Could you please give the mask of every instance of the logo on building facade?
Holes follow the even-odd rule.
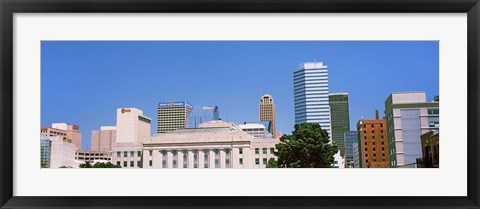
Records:
[[[131,110],[129,109],[123,109],[122,107],[121,112],[122,113],[131,112]]]

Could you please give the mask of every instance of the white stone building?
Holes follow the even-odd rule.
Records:
[[[143,143],[143,168],[265,168],[269,159],[274,158],[275,144],[279,143],[279,140],[274,138],[266,139],[257,139],[243,131],[240,127],[234,124],[217,120],[200,124],[199,128],[183,129],[179,129],[171,132],[161,133],[147,139]]]

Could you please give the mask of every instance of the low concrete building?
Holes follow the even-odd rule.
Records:
[[[63,136],[57,135],[59,136],[48,136],[44,134],[41,137],[41,168],[55,168],[66,167],[77,168],[78,164],[75,162],[75,158],[76,146],[70,143],[63,140]]]
[[[78,163],[82,164],[88,162],[92,164],[94,164],[98,162],[102,162],[106,163],[108,162],[112,162],[111,152],[107,151],[93,151],[77,150],[75,154],[75,159],[77,162]]]
[[[143,141],[143,168],[265,168],[270,158],[274,158],[275,144],[279,143],[279,140],[274,138],[266,139],[257,139],[253,136],[246,133],[238,126],[232,123],[221,121],[212,121],[200,124],[199,128],[181,129],[159,134]]]
[[[430,131],[422,135],[421,134],[422,154],[422,158],[423,164],[425,168],[439,168],[439,133],[436,129],[436,131]]]

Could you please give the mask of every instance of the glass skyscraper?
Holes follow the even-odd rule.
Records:
[[[328,78],[328,67],[321,62],[308,62],[300,65],[298,69],[293,72],[294,90],[295,120],[296,124],[306,123],[305,122],[318,124],[329,133],[329,134],[331,140],[331,131],[330,110],[329,101]]]
[[[356,131],[346,131],[348,132],[344,132],[345,150],[345,157],[346,161],[345,166],[347,168],[353,168],[354,166],[354,151],[353,144],[357,143],[358,141],[358,132]],[[358,154],[358,150],[357,150],[356,154]],[[357,149],[358,149],[358,145],[357,144]]]
[[[188,128],[198,128],[200,124],[206,122],[214,120],[219,120],[219,111],[217,106],[202,106],[200,107],[193,107],[188,118]]]
[[[340,152],[341,156],[345,157],[345,149],[344,132],[350,131],[349,110],[349,106],[348,93],[336,93],[332,94],[329,94],[329,101],[330,109],[331,113],[332,139],[337,145]]]

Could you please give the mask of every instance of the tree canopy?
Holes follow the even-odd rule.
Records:
[[[321,128],[320,124],[308,123],[294,125],[294,130],[291,135],[284,134],[280,139],[280,143],[275,146],[277,150],[274,154],[278,159],[276,160],[272,158],[268,161],[267,168],[331,168],[334,161],[334,156],[337,152],[337,147],[335,144],[329,143],[329,139],[328,132]]]
[[[121,166],[119,165],[115,165],[110,162],[106,163],[100,162],[100,163],[98,162],[93,165],[89,162],[87,161],[86,163],[82,164],[80,164],[79,168],[121,168]]]

